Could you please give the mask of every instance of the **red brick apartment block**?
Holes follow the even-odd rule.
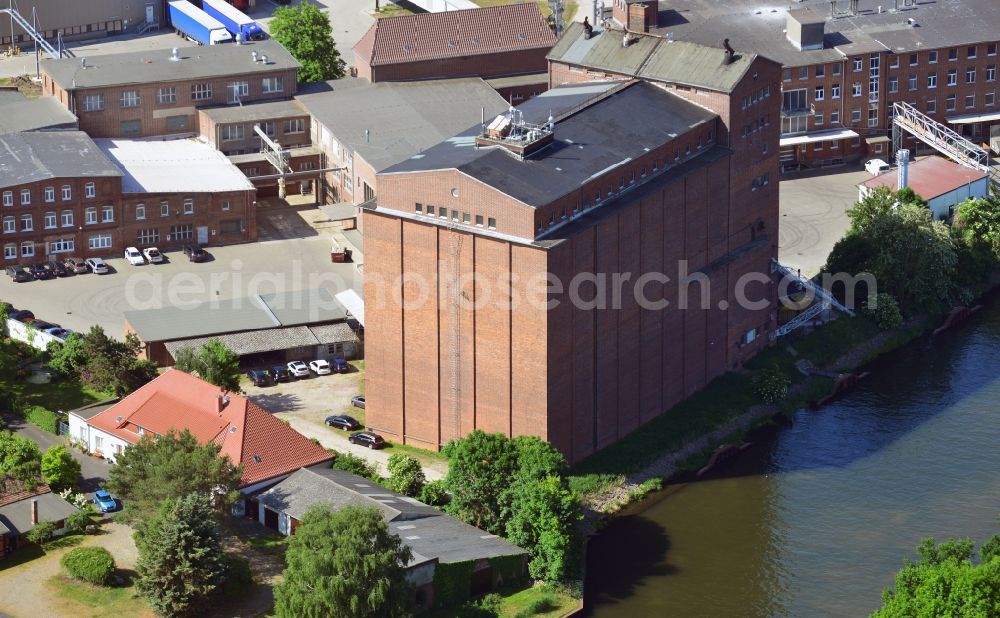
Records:
[[[581,25],[573,24],[551,54],[575,58],[573,63],[551,61],[551,79],[555,89],[379,173],[379,196],[365,213],[366,286],[367,424],[394,439],[432,449],[475,429],[542,436],[575,461],[620,439],[760,350],[773,326],[776,291],[768,273],[777,251],[777,156],[780,65],[763,57],[637,34],[623,45],[623,32],[596,32],[587,39]],[[737,280],[750,272],[760,276],[744,290],[754,305],[739,302]],[[685,286],[677,281],[696,271],[701,283]],[[560,282],[563,289],[545,288],[546,272]],[[666,274],[669,283],[647,274]]]

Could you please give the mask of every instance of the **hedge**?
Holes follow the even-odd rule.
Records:
[[[101,547],[81,547],[72,550],[65,554],[61,560],[62,565],[70,576],[97,585],[106,585],[111,579],[115,571],[115,563],[111,554],[105,549]]]
[[[59,416],[55,413],[41,406],[34,405],[27,408],[25,412],[25,419],[44,430],[54,434],[58,434],[58,424]]]

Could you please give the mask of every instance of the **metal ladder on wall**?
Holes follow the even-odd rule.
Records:
[[[771,340],[785,335],[807,324],[816,317],[828,309],[834,308],[853,317],[855,315],[853,311],[842,304],[828,291],[821,286],[815,284],[812,280],[802,276],[795,270],[782,264],[772,257],[772,272],[778,273],[797,282],[805,288],[812,292],[816,301],[807,309],[785,324],[769,334]]]

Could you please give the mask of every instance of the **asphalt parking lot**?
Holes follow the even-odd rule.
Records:
[[[779,260],[787,266],[801,270],[803,275],[812,276],[819,272],[835,243],[842,238],[850,225],[846,212],[857,201],[858,193],[857,184],[872,177],[859,166],[849,165],[821,172],[808,172],[783,176],[780,185]]]
[[[29,309],[40,319],[58,324],[75,331],[86,331],[93,325],[100,325],[109,335],[120,337],[124,335],[124,311],[179,305],[264,293],[323,287],[335,292],[350,288],[361,289],[361,279],[353,264],[334,264],[329,260],[330,237],[324,234],[301,237],[281,237],[281,229],[302,235],[301,226],[278,228],[265,221],[260,230],[278,239],[254,243],[206,248],[214,259],[203,263],[192,263],[179,251],[166,252],[167,264],[131,266],[121,257],[108,260],[114,271],[106,275],[83,274],[60,279],[14,283],[6,276],[0,277],[0,299],[20,309]],[[294,216],[291,210],[272,215],[286,219]]]

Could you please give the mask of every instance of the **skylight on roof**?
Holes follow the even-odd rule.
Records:
[[[261,463],[262,461],[261,457],[259,455],[255,454],[252,457],[255,463]]]

